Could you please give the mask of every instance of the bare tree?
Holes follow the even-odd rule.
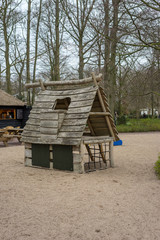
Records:
[[[31,20],[31,0],[28,0],[28,4],[27,17],[27,35],[26,50],[26,82],[29,83],[30,83],[31,79],[30,78],[30,36]],[[30,90],[28,90],[27,95],[27,104],[30,105],[31,105],[31,101]]]
[[[4,54],[5,59],[5,63],[6,81],[7,89],[6,89],[8,93],[11,93],[11,73],[10,56],[10,52],[11,38],[14,28],[14,26],[18,23],[19,19],[18,5],[19,6],[21,2],[21,0],[17,1],[13,0],[7,0],[9,1],[3,0],[2,0],[1,5],[0,25],[0,29],[3,36],[4,44],[4,50],[1,49],[1,50]]]
[[[35,46],[34,59],[33,74],[33,83],[35,82],[36,78],[36,69],[37,65],[38,53],[38,44],[39,36],[40,22],[41,18],[42,6],[42,0],[40,0],[39,3],[39,7],[37,15],[38,15],[37,18],[36,32],[35,41]],[[34,103],[35,95],[35,89],[33,89],[32,94],[32,104]]]
[[[81,80],[84,76],[84,67],[86,63],[87,63],[90,56],[89,53],[90,49],[91,49],[95,42],[95,39],[93,39],[93,36],[91,36],[89,31],[87,31],[89,23],[89,19],[92,11],[94,7],[96,0],[90,0],[92,1],[86,0],[76,0],[74,5],[74,1],[67,1],[61,0],[62,5],[65,13],[67,17],[69,24],[70,25],[65,27],[66,30],[78,48],[79,65],[78,74],[79,72],[79,77]]]

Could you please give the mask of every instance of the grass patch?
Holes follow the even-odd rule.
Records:
[[[160,131],[160,119],[152,119],[148,118],[146,119],[128,119],[126,123],[127,124],[123,124],[117,125],[117,128],[118,132],[143,132],[156,131]]]
[[[157,175],[160,180],[160,155],[159,158],[157,162],[156,162],[154,167],[156,175]]]

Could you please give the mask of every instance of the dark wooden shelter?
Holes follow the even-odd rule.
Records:
[[[42,91],[38,94],[23,132],[22,136],[22,140],[25,144],[25,164],[28,166],[35,166],[82,172],[88,171],[92,169],[96,169],[99,163],[107,168],[107,161],[113,166],[112,150],[113,140],[119,140],[117,131],[112,117],[109,108],[106,96],[102,87],[100,87],[101,75],[97,76],[93,74],[91,78],[80,80],[49,82],[42,82],[26,85],[26,87],[41,87]],[[97,165],[96,154],[99,154],[99,162]],[[89,159],[86,163],[86,148]],[[106,153],[110,153],[108,159],[106,157]],[[91,146],[95,147],[93,150]]]
[[[15,97],[9,94],[2,90],[0,90],[0,128],[4,128],[8,126],[18,127],[23,128],[28,117],[30,110],[30,108],[27,108],[24,102],[21,101]]]

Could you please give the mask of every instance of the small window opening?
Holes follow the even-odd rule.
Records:
[[[68,110],[69,104],[70,106],[71,98],[67,97],[68,98],[61,99],[57,99],[55,102],[54,107],[53,105],[53,110]]]
[[[16,119],[16,110],[14,109],[1,109],[0,112],[0,119]]]

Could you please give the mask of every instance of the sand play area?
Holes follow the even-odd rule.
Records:
[[[157,132],[153,133],[119,134],[123,142],[123,146],[114,146],[114,154],[115,168],[83,174],[78,174],[51,170],[39,169],[28,167],[24,167],[24,146],[17,143],[9,143],[9,147],[5,147],[0,142],[0,240],[85,240],[159,240],[160,238],[160,182],[155,175],[153,168],[155,161],[157,161],[160,150],[160,133]]]

